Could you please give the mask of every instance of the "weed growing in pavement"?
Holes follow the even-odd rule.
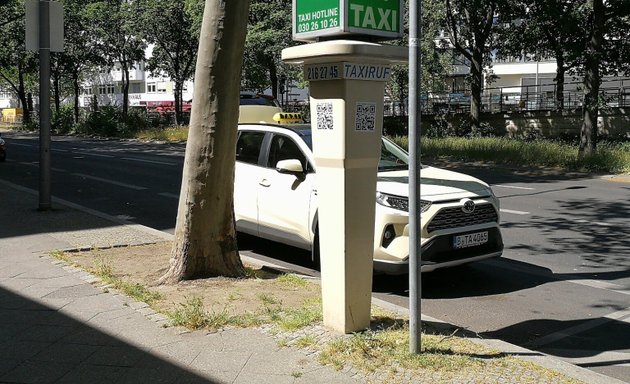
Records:
[[[295,346],[299,348],[307,348],[316,344],[316,339],[311,335],[301,336],[295,343]]]
[[[72,265],[75,265],[67,253],[63,251],[59,250],[56,250],[49,252],[49,255],[54,258],[62,261]]]

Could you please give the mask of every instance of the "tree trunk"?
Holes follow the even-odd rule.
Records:
[[[203,17],[195,76],[195,84],[192,109],[175,233],[169,271],[162,277],[161,282],[175,282],[183,280],[216,276],[238,277],[245,273],[237,248],[233,206],[234,170],[240,87],[241,66],[244,48],[249,0],[206,0]]]
[[[564,66],[564,54],[561,52],[557,52],[556,55],[557,68],[555,82],[556,80],[556,110],[564,110],[564,84],[565,72],[566,70]]]
[[[604,33],[605,15],[603,0],[592,0],[593,7],[591,19],[591,32],[590,39],[587,46],[584,81],[585,91],[583,110],[583,122],[581,130],[579,149],[579,156],[584,157],[592,155],[595,151],[598,138],[598,107],[599,89],[601,80],[600,75],[600,71],[601,53]]]
[[[79,100],[80,94],[79,77],[78,72],[74,71],[72,75],[73,86],[74,96],[74,121],[77,125],[79,122]]]
[[[128,114],[129,94],[129,66],[120,64],[123,67],[122,86],[123,99],[122,114],[123,123],[127,123]]]
[[[272,94],[275,99],[278,99],[278,80],[277,69],[273,59],[270,58],[268,61],[268,65],[267,65],[269,72],[271,84]]]
[[[23,123],[30,123],[31,121],[32,102],[28,102],[30,101],[27,95],[25,87],[24,75],[20,66],[18,76],[18,97],[22,105],[23,111]]]
[[[60,75],[58,71],[53,72],[53,90],[54,94],[55,112],[58,116],[60,112]]]
[[[483,69],[482,67],[483,63],[483,53],[482,48],[479,49],[475,48],[472,56],[470,74],[471,76],[470,80],[471,90],[471,102],[470,119],[471,129],[474,131],[478,130],[480,121],[481,101]]]
[[[176,125],[183,125],[182,102],[182,80],[175,80],[174,98],[175,108],[175,119]]]

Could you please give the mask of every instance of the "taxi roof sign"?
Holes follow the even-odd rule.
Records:
[[[276,113],[273,117],[273,120],[279,123],[280,124],[297,124],[304,123],[304,119],[300,113],[278,112],[280,113]]]

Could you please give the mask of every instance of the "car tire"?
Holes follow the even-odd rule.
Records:
[[[321,271],[320,245],[319,234],[318,227],[316,227],[314,240],[312,248],[312,254],[311,258],[312,264],[314,269]]]

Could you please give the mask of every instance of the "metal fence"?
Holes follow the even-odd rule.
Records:
[[[557,84],[552,83],[533,85],[525,85],[518,87],[500,87],[484,89],[481,100],[481,106],[482,112],[491,112],[495,113],[521,111],[547,111],[560,109],[560,104],[557,98]],[[430,93],[421,95],[421,109],[423,114],[447,113],[468,113],[470,109],[470,101],[471,97],[470,90],[446,93]],[[630,107],[630,79],[625,78],[602,81],[600,89],[600,100],[602,107],[616,108],[621,107]],[[566,82],[563,94],[562,109],[569,110],[582,109],[584,97],[583,82]],[[385,109],[385,115],[399,115],[403,114],[401,103],[391,102],[386,102]]]

